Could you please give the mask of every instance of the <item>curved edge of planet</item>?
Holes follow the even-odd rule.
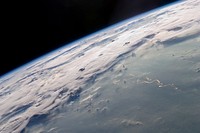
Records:
[[[80,39],[68,46],[63,47],[32,62],[15,71],[8,74],[0,78],[0,132],[4,133],[15,132],[25,132],[27,127],[38,124],[38,121],[42,121],[46,119],[51,112],[66,104],[70,104],[77,100],[87,92],[87,86],[94,84],[101,75],[113,70],[118,64],[130,57],[142,57],[146,55],[149,49],[154,48],[163,49],[168,48],[180,43],[197,38],[199,42],[200,32],[200,18],[198,12],[200,12],[200,1],[196,0],[192,0],[188,1],[181,1],[172,5],[162,8],[138,17],[134,19],[130,19],[120,24],[101,31],[84,38]],[[123,119],[121,122],[125,127],[130,126],[141,126],[145,123],[135,120]],[[146,77],[143,83],[153,83],[159,86],[169,86],[174,88],[178,88],[176,86],[170,83],[165,85],[158,80],[154,80]],[[193,67],[196,73],[200,73],[200,64]],[[105,106],[102,112],[108,110]],[[126,69],[124,65],[121,69]],[[95,93],[97,98],[99,95]],[[86,97],[86,100],[91,98]],[[127,84],[125,80],[123,83]],[[116,85],[118,82],[116,79]]]

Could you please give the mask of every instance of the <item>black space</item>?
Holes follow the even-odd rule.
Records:
[[[16,1],[12,0],[1,4],[3,10],[1,13],[1,32],[0,59],[1,57],[0,75],[4,74],[36,58],[44,54],[62,46],[77,39],[103,28],[125,19],[149,10],[170,3],[176,0],[40,0],[20,1]]]

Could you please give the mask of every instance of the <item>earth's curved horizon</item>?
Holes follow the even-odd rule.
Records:
[[[60,133],[67,132],[73,133],[82,132],[89,133],[107,132],[111,133],[126,132],[150,133],[161,132],[199,133],[200,113],[200,51],[200,0],[189,0],[187,1],[180,1],[165,7],[160,8],[139,16],[127,20],[101,31],[97,32],[50,53],[0,78],[0,132],[4,133],[33,132],[56,132]]]

